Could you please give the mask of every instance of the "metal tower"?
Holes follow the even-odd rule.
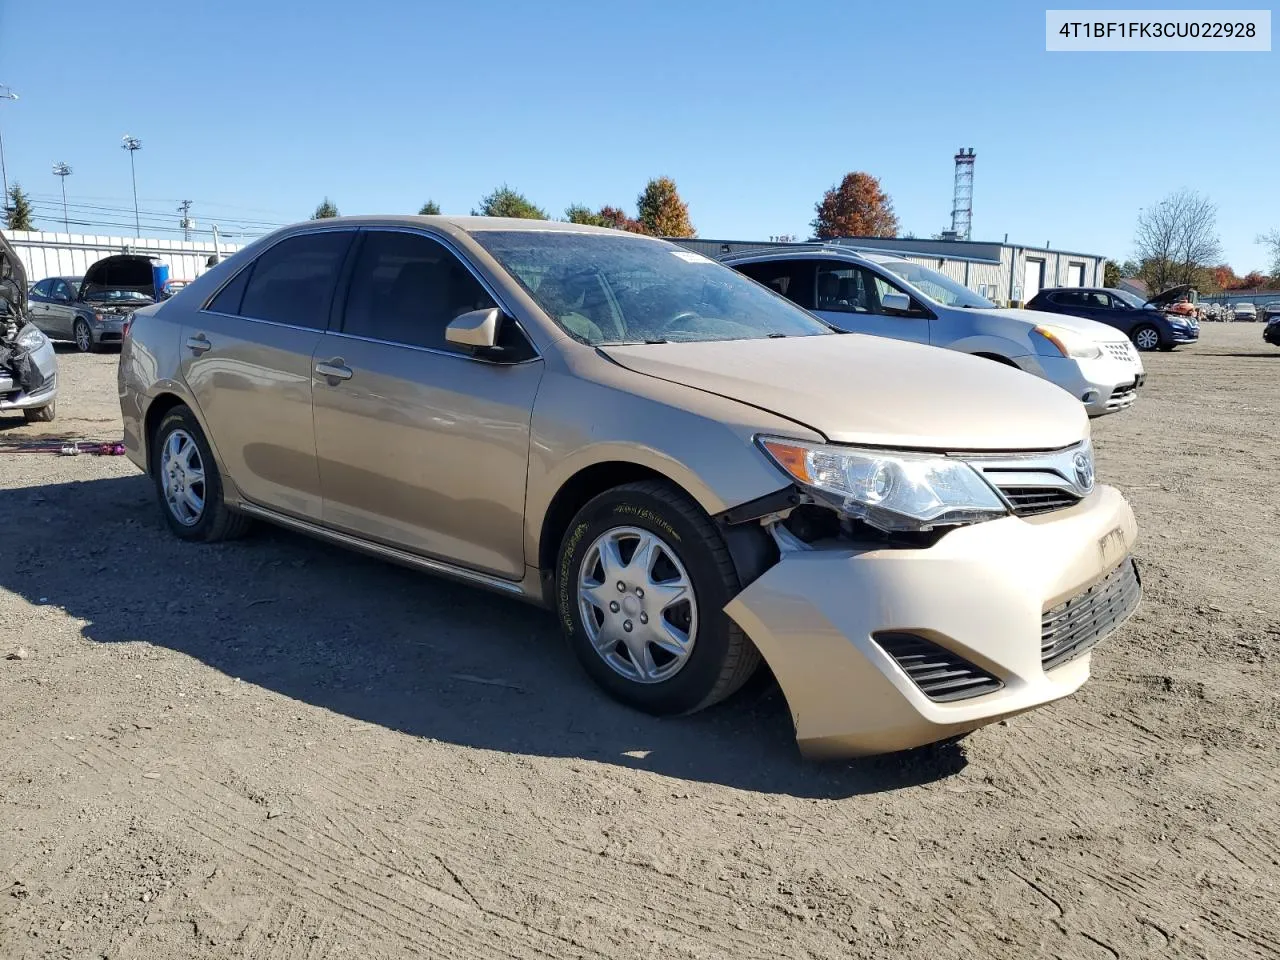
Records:
[[[962,148],[955,156],[955,173],[951,230],[957,240],[969,240],[971,228],[974,166],[976,154],[973,148]]]

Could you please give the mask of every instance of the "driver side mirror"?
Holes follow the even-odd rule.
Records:
[[[910,314],[912,305],[910,297],[904,293],[896,291],[883,293],[881,300],[881,306],[887,312],[901,314]]]
[[[55,296],[55,300],[60,303],[72,303],[72,297],[64,292],[60,292]]]
[[[486,308],[472,311],[462,314],[449,323],[445,330],[445,338],[448,343],[468,349],[471,353],[481,353],[497,350],[497,341],[502,312],[497,308]]]

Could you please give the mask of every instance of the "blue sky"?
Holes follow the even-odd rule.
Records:
[[[954,152],[962,145],[977,148],[973,235],[1126,257],[1138,209],[1183,186],[1199,189],[1217,203],[1225,255],[1238,272],[1267,265],[1255,235],[1280,226],[1278,54],[1049,54],[1044,51],[1043,3],[710,2],[496,2],[223,0],[213,3],[0,0],[0,78],[22,96],[0,106],[8,175],[45,203],[58,194],[52,162],[70,162],[69,200],[108,207],[131,207],[128,159],[118,144],[125,133],[141,137],[137,180],[143,209],[168,212],[179,199],[193,199],[192,216],[284,222],[305,218],[326,194],[346,213],[413,212],[430,196],[448,212],[467,212],[492,188],[506,181],[557,216],[570,203],[631,205],[649,176],[675,177],[701,236],[741,240],[807,232],[816,199],[848,170],[866,170],[882,178],[906,230],[925,236],[949,226]]]

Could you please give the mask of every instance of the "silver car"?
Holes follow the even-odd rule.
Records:
[[[16,252],[0,234],[0,414],[21,412],[28,422],[51,422],[56,416],[57,358],[50,340],[29,320],[27,298],[28,284],[24,268]]]
[[[1013,366],[1057,384],[1082,402],[1090,417],[1116,412],[1131,406],[1146,375],[1139,355],[1123,332],[1095,321],[1077,317],[1002,308],[945,275],[905,259],[833,245],[808,245],[795,248],[757,251],[721,258],[725,263],[782,294],[839,329],[948,348]]]
[[[93,263],[83,277],[49,277],[35,284],[30,293],[30,313],[32,321],[51,339],[73,341],[81,352],[92,352],[108,345],[118,346],[122,340],[124,325],[134,310],[158,300],[153,266],[157,261],[143,255],[123,254],[108,257]]]

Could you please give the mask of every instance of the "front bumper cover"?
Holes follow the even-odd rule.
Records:
[[[726,605],[726,613],[748,634],[769,664],[789,703],[801,751],[812,756],[845,756],[896,751],[935,742],[1064,697],[1082,685],[1089,676],[1090,658],[1088,651],[1046,672],[1042,666],[1040,640],[1043,613],[1103,580],[1127,559],[1137,535],[1132,511],[1116,489],[1101,487],[1075,507],[1028,519],[1010,517],[953,530],[928,549],[822,549],[791,551]],[[1004,686],[994,693],[945,704],[929,699],[873,638],[874,634],[896,631],[917,635],[958,654],[999,679]]]

